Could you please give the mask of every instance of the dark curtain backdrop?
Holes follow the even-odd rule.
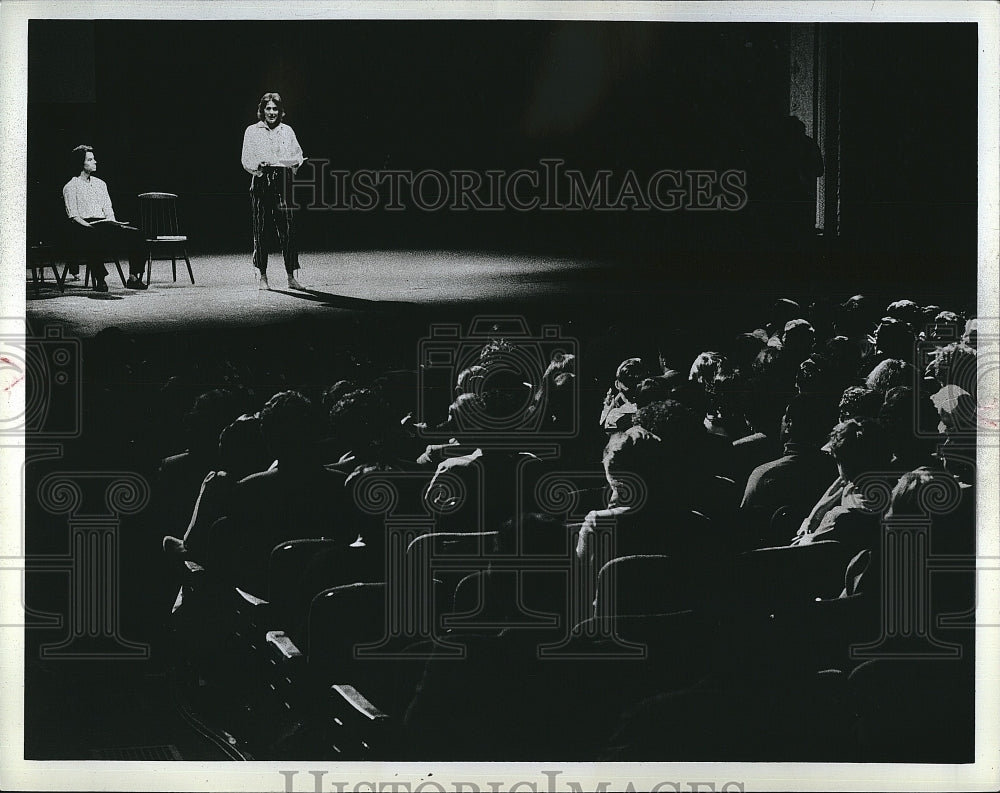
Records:
[[[176,191],[193,245],[199,251],[248,251],[247,178],[239,163],[241,139],[263,90],[279,90],[287,102],[288,118],[309,157],[328,160],[338,169],[536,169],[540,157],[558,157],[587,174],[602,168],[648,175],[658,169],[746,169],[750,204],[739,213],[476,212],[305,212],[299,220],[303,247],[324,250],[360,248],[488,248],[506,251],[609,256],[654,261],[666,251],[765,251],[779,242],[757,213],[774,194],[762,192],[783,153],[775,131],[788,110],[788,25],[779,24],[688,24],[422,21],[198,22],[136,21],[32,21],[29,31],[29,236],[43,236],[47,219],[58,212],[58,189],[72,174],[64,154],[80,141],[94,145],[119,215],[132,218],[138,191]],[[976,31],[969,25],[842,25],[842,248],[883,260],[889,255],[932,266],[944,257],[961,260],[974,278],[976,159]]]

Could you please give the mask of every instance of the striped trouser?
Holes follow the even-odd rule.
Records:
[[[285,197],[284,168],[253,177],[250,192],[253,247],[253,264],[261,273],[265,273],[268,260],[268,247],[267,226],[269,217],[283,254],[286,272],[292,274],[299,266],[294,231],[293,212]]]

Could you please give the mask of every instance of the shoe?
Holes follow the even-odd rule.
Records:
[[[127,279],[126,286],[127,289],[141,290],[145,290],[148,288],[146,284],[140,279],[139,279],[134,276],[131,276]]]
[[[93,290],[97,292],[108,292],[108,286],[106,281],[100,281],[93,284]]]
[[[303,290],[304,292],[304,287],[299,283],[293,275],[288,275],[288,286],[290,289]]]
[[[260,278],[259,287],[259,291],[269,291],[270,289],[266,274],[261,274]]]

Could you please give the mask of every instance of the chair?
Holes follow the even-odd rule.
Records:
[[[62,196],[52,208],[51,224],[44,229],[32,229],[38,233],[28,238],[39,240],[28,246],[26,264],[32,273],[33,286],[40,290],[40,285],[44,278],[44,267],[51,267],[60,291],[64,292],[70,264],[77,261],[83,261],[85,265],[84,287],[89,285],[91,273],[87,260],[76,247],[69,233]],[[126,283],[126,278],[122,269],[120,259],[112,254],[105,254],[102,263],[115,263],[123,288]],[[57,268],[60,260],[63,264],[61,275]]]
[[[45,279],[45,267],[51,267],[58,288],[61,293],[65,290],[65,274],[68,269],[68,265],[64,266],[63,275],[59,274],[53,248],[43,243],[28,246],[26,260],[26,269],[30,269],[32,276],[32,284],[39,292]]]
[[[735,558],[729,585],[735,600],[744,607],[772,610],[814,601],[818,598],[837,598],[843,589],[847,559],[842,545],[834,541],[823,541],[806,545],[765,548],[742,553]]]
[[[595,617],[607,617],[667,613],[679,611],[696,606],[702,598],[701,588],[705,586],[698,569],[699,565],[691,559],[656,555],[632,555],[612,559],[603,566],[598,574],[595,604]]]
[[[300,622],[305,620],[311,599],[319,592],[311,592],[303,576],[306,566],[311,559],[321,552],[334,549],[338,543],[330,539],[297,539],[281,543],[272,550],[269,563],[268,586],[268,598],[272,611],[271,624],[293,634]]]
[[[409,636],[391,636],[391,619],[387,602],[388,592],[385,583],[358,582],[328,589],[316,596],[310,606],[309,613],[307,662],[312,679],[321,686],[347,680],[365,692],[379,708],[392,715],[402,715],[420,679],[426,659],[433,650],[433,642],[421,650],[421,641]],[[364,645],[372,646],[384,641],[380,656],[368,657],[359,654],[358,647]]]
[[[168,248],[172,262],[173,282],[177,281],[176,270],[177,256],[178,250],[185,261],[191,282],[196,283],[187,251],[187,236],[180,233],[176,208],[177,194],[158,192],[148,192],[139,194],[140,227],[145,237],[149,251],[146,272],[146,283],[150,282],[154,251],[158,248]]]
[[[499,533],[494,532],[434,532],[417,536],[410,542],[405,551],[403,577],[399,582],[416,596],[425,595],[432,589],[440,600],[435,603],[434,614],[444,613],[452,607],[454,591],[461,579],[470,573],[488,567],[491,557],[495,556],[494,545]]]

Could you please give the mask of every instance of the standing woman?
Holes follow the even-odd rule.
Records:
[[[250,194],[253,246],[253,266],[260,271],[260,290],[270,290],[266,273],[268,257],[266,234],[267,221],[270,217],[282,249],[289,289],[303,289],[293,274],[299,267],[293,221],[293,210],[289,200],[292,177],[304,160],[302,149],[292,128],[282,122],[285,114],[281,97],[277,92],[267,92],[261,98],[258,109],[259,122],[248,127],[245,132],[242,153],[242,167],[252,175]]]

